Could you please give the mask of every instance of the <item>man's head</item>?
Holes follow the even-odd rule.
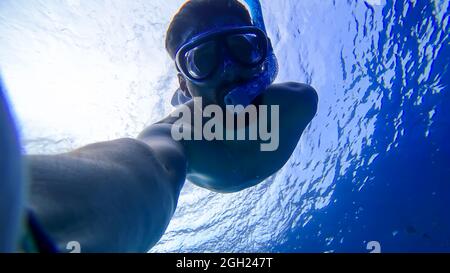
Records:
[[[166,49],[173,60],[179,48],[196,36],[203,33],[216,29],[231,27],[248,26],[252,25],[251,17],[246,7],[236,0],[192,0],[185,3],[174,17],[168,29],[166,37]],[[181,90],[188,96],[202,97],[206,104],[216,104],[223,105],[223,98],[230,89],[249,79],[253,72],[238,66],[232,66],[212,76],[207,85],[199,86],[184,77],[179,72],[178,76]]]
[[[214,27],[218,27],[235,24],[245,25],[249,26],[253,24],[249,13],[245,6],[236,0],[190,0],[185,3],[174,16],[167,31],[165,45],[168,52],[172,59],[174,59],[177,49],[191,38]]]

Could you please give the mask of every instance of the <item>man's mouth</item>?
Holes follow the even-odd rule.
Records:
[[[220,92],[218,92],[218,96],[217,97],[219,102],[222,103],[226,104],[225,101],[224,102],[226,96],[231,92],[237,88],[244,86],[257,78],[258,77],[253,77],[253,78],[246,80],[241,80],[231,83],[224,85],[220,88],[219,87]]]
[[[220,103],[224,102],[226,96],[232,91],[236,88],[244,84],[244,82],[235,82],[237,83],[228,84],[223,86],[218,90],[220,90],[218,93],[218,100]]]

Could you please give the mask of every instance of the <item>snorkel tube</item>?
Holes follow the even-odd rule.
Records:
[[[266,33],[265,23],[263,17],[261,5],[259,0],[243,0],[244,2],[247,6],[250,12],[254,26],[258,27]]]
[[[266,60],[263,64],[263,68],[261,74],[257,78],[230,91],[225,97],[225,104],[234,106],[241,105],[245,107],[249,105],[255,98],[263,92],[272,84],[276,77],[278,72],[278,63],[272,47],[270,39],[269,38],[268,53]],[[263,17],[261,5],[259,0],[243,0],[244,4],[248,7],[254,25],[264,31],[267,37],[267,33]]]

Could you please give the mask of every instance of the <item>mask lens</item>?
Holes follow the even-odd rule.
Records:
[[[255,64],[261,61],[265,57],[263,56],[264,52],[263,48],[264,46],[264,40],[259,37],[255,34],[238,34],[234,35],[227,36],[227,44],[229,49],[231,53],[236,59],[238,61],[244,64],[250,65]]]
[[[195,79],[203,79],[207,77],[212,73],[216,66],[217,62],[217,48],[215,42],[211,41],[200,45],[192,49],[185,53],[185,59],[187,72]]]

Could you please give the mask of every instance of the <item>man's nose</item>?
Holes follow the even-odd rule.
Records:
[[[232,82],[236,80],[238,78],[239,74],[239,69],[234,62],[229,59],[230,58],[225,58],[224,63],[224,67],[222,75],[222,77],[221,77],[224,82]]]

